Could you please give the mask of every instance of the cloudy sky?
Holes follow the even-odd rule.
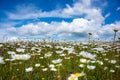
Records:
[[[114,31],[112,30],[117,29],[119,29],[120,30],[120,0],[0,0],[0,40],[10,39],[12,38],[19,37],[17,38],[36,39],[40,39],[44,38],[49,39],[47,38],[61,39],[74,40],[87,39],[88,35],[89,31],[90,32],[94,35],[90,36],[94,39],[100,38],[101,39],[109,39],[113,38]],[[120,31],[117,33],[117,37],[120,37]]]

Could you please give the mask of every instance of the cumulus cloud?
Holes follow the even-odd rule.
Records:
[[[14,41],[18,40],[18,37],[12,36],[13,37],[8,37],[7,41]]]
[[[4,21],[6,22],[0,22],[0,27],[1,29],[9,27],[12,27],[16,25],[17,24],[19,24],[19,22],[15,23],[17,22],[10,21],[12,22],[8,21]]]
[[[31,23],[26,25],[24,25],[18,28],[8,28],[7,30],[11,33],[13,33],[14,31],[14,33],[19,35],[20,36],[28,35],[29,36],[41,36],[41,37],[45,36],[47,37],[54,36],[54,34],[57,34],[57,37],[62,38],[68,38],[72,37],[83,38],[87,38],[88,36],[88,32],[94,33],[93,34],[93,38],[98,38],[102,36],[107,36],[112,37],[114,33],[114,31],[112,30],[117,29],[119,30],[120,28],[120,22],[115,22],[117,23],[105,25],[101,27],[97,26],[93,26],[94,21],[81,18],[76,18],[78,19],[73,19],[73,21],[69,23],[64,21],[60,22],[54,22],[50,23],[44,22],[39,22],[35,24]],[[117,33],[120,34],[120,32]]]

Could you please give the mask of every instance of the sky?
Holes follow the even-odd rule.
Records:
[[[113,39],[114,31],[112,30],[117,29],[119,30],[117,33],[117,38],[120,37],[120,4],[120,0],[0,0],[0,40],[12,40],[17,38],[22,39],[49,39],[64,40],[62,39],[71,40],[84,40],[88,39],[88,32],[92,33],[91,38],[95,40],[100,39],[107,40]]]

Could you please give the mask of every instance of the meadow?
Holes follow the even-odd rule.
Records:
[[[43,40],[39,41],[20,41],[0,43],[0,80],[120,80],[120,42],[112,44],[114,43],[112,42],[101,42],[93,41],[89,42],[75,41],[50,41]]]

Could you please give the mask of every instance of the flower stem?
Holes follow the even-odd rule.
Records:
[[[60,80],[60,65],[58,63],[58,77],[57,75],[58,79],[59,80]]]

